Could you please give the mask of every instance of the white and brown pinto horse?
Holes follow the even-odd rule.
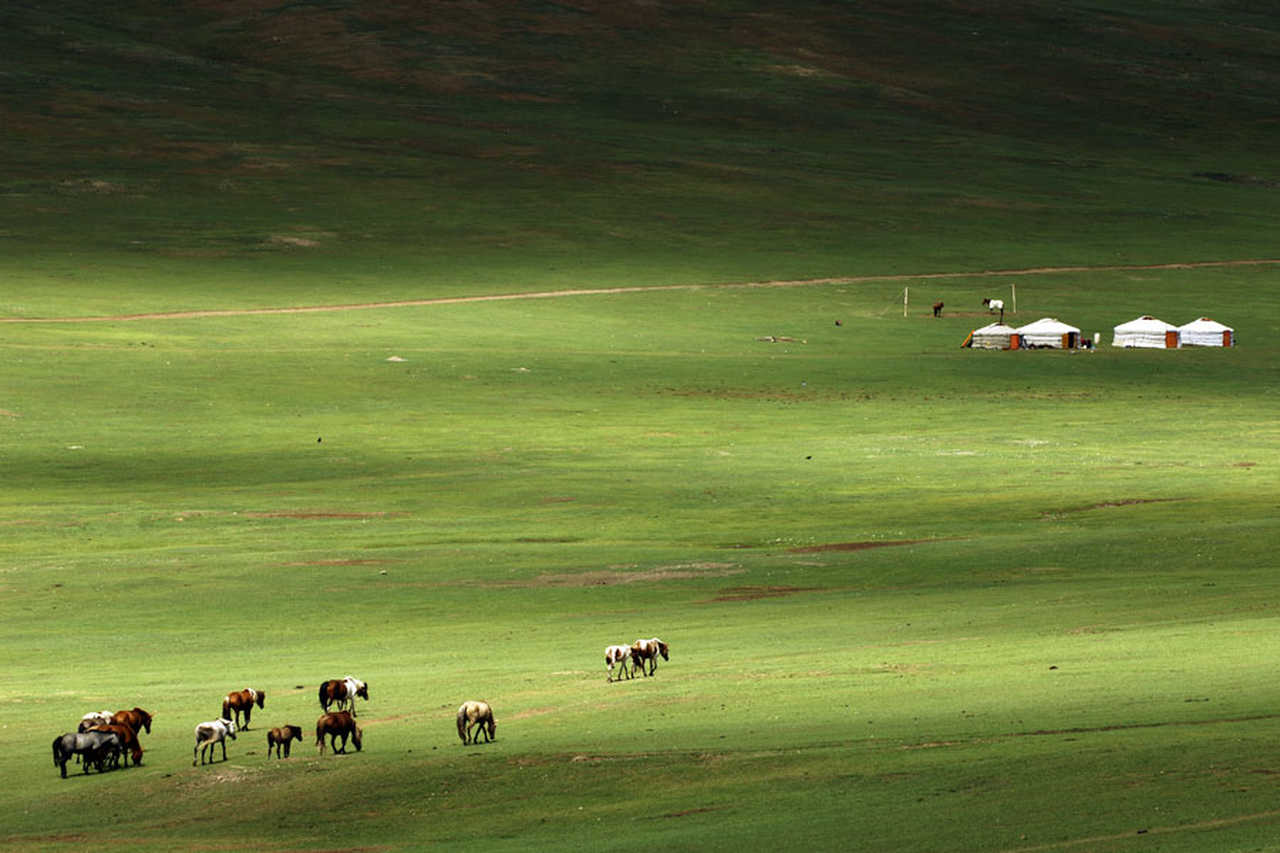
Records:
[[[618,680],[622,680],[623,676],[631,679],[634,675],[634,665],[631,660],[632,648],[624,645],[609,645],[605,651],[605,660],[607,668],[607,681],[612,683],[614,666],[618,665],[620,669]],[[630,665],[630,671],[627,670]]]
[[[345,753],[348,737],[350,737],[357,751],[362,751],[362,728],[355,723],[354,715],[347,711],[324,713],[316,721],[316,742],[321,756],[325,753],[325,736],[330,737],[330,746],[335,754]],[[338,747],[338,738],[341,738],[341,748]]]
[[[456,720],[458,733],[464,745],[471,743],[478,743],[480,735],[484,733],[486,742],[490,742],[496,738],[496,724],[491,707],[487,702],[479,701],[466,701],[459,707]]]
[[[223,760],[226,760],[226,738],[236,739],[236,727],[233,720],[223,718],[218,720],[205,722],[198,724],[195,729],[196,744],[193,753],[193,767],[197,764],[196,755],[199,754],[200,762],[204,764],[205,750],[207,747],[209,760],[213,761],[213,746],[221,743]]]
[[[646,639],[640,639],[634,642],[630,648],[630,653],[633,663],[633,667],[638,667],[647,677],[656,673],[657,659],[659,655],[665,660],[669,660],[669,645],[657,637]],[[646,672],[646,661],[649,667]]]
[[[303,740],[303,731],[299,725],[287,725],[270,729],[267,736],[268,749],[267,754],[268,760],[274,751],[276,757],[280,759],[282,749],[284,758],[289,758],[292,741],[296,739],[300,744]]]
[[[241,730],[247,731],[251,718],[252,707],[256,703],[259,708],[265,708],[265,691],[260,691],[249,687],[229,693],[224,698],[221,710],[221,718],[233,720]],[[240,723],[240,716],[242,712],[244,716],[243,726]]]
[[[77,732],[82,733],[95,726],[108,724],[112,722],[114,716],[113,712],[107,710],[85,713],[78,725]]]
[[[331,704],[336,704],[339,710],[345,710],[350,712],[352,716],[356,716],[355,698],[360,697],[368,702],[369,696],[367,683],[351,676],[347,676],[342,679],[332,679],[324,682],[319,686],[318,697],[322,710],[327,712]]]

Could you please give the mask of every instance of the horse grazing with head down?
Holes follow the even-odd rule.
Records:
[[[316,722],[316,741],[320,755],[324,755],[325,747],[324,737],[329,736],[331,749],[336,754],[345,753],[348,736],[358,752],[362,750],[362,728],[357,725],[353,713],[346,711],[324,713]],[[341,738],[341,748],[338,747],[338,738]]]
[[[264,708],[265,702],[265,691],[259,691],[252,688],[245,689],[227,694],[224,698],[221,711],[221,719],[232,719],[241,730],[247,731],[251,718],[252,707],[256,703],[259,708]],[[240,713],[244,714],[244,721],[242,727],[240,723]]]
[[[54,766],[59,768],[62,778],[67,778],[66,765],[74,755],[82,756],[83,772],[88,773],[90,764],[94,765],[98,771],[102,772],[106,761],[120,752],[123,747],[117,735],[112,732],[90,731],[85,732],[67,733],[54,739],[52,743],[52,754]]]
[[[197,765],[196,756],[198,752],[200,759],[200,763],[204,763],[205,750],[208,749],[209,762],[213,761],[213,746],[221,744],[223,760],[227,760],[226,751],[226,738],[236,739],[236,728],[233,720],[223,718],[218,720],[199,723],[195,729],[196,744],[193,753],[193,766]]]
[[[367,683],[351,676],[347,676],[342,679],[332,679],[324,682],[319,686],[318,696],[322,709],[327,712],[331,704],[336,704],[339,710],[347,710],[355,717],[355,698],[360,697],[368,702],[369,696]]]
[[[618,681],[624,676],[631,679],[634,675],[634,666],[631,661],[631,647],[620,645],[609,645],[605,651],[605,660],[607,668],[607,682],[613,682],[613,671],[615,664],[620,666]],[[628,665],[632,665],[629,672]]]
[[[478,743],[480,735],[484,733],[486,742],[490,742],[496,738],[496,724],[491,707],[487,702],[479,701],[467,701],[460,706],[457,713],[457,727],[458,733],[464,745],[471,743]],[[474,735],[471,733],[474,726]]]
[[[656,671],[657,659],[659,655],[665,660],[669,660],[669,645],[655,637],[647,639],[640,639],[634,642],[631,647],[631,657],[635,665],[647,676],[653,675]],[[646,661],[648,665],[648,671],[644,672]]]
[[[271,758],[273,750],[277,758],[281,758],[281,749],[283,749],[283,757],[287,759],[290,755],[291,742],[296,739],[299,743],[303,741],[303,732],[300,726],[294,725],[288,725],[281,727],[273,728],[268,732],[267,739],[268,746],[267,757]]]
[[[128,750],[129,754],[124,761],[126,768],[128,765],[128,757],[132,758],[134,765],[141,765],[143,752],[140,744],[135,729],[126,723],[120,722],[114,722],[104,725],[100,725],[90,728],[88,732],[111,733],[117,736],[123,748]]]

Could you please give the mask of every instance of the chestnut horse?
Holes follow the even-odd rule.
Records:
[[[154,715],[136,706],[132,710],[117,710],[108,722],[121,723],[129,726],[136,732],[144,730],[147,734],[151,734],[151,725]]]
[[[633,661],[633,666],[638,666],[642,672],[647,676],[653,675],[656,671],[656,662],[659,654],[663,660],[669,660],[669,645],[655,637],[647,639],[640,639],[634,642],[631,647],[631,657]],[[644,671],[646,662],[648,663],[648,672]]]
[[[459,707],[456,720],[458,733],[464,745],[471,743],[478,743],[481,733],[485,735],[486,742],[492,741],[496,735],[496,724],[491,707],[487,702],[479,701],[466,701]],[[471,734],[474,726],[474,735]]]
[[[342,679],[332,679],[324,682],[319,686],[318,697],[323,711],[327,712],[331,704],[336,704],[339,710],[348,710],[355,717],[355,698],[359,697],[367,701],[369,697],[367,684],[362,681],[351,676],[347,676]]]
[[[345,753],[347,741],[349,735],[357,751],[362,751],[362,728],[356,725],[353,714],[347,711],[324,713],[316,722],[316,743],[319,748],[320,755],[324,755],[325,747],[324,737],[330,737],[330,746],[335,754]],[[342,747],[338,747],[338,737],[341,737]]]
[[[116,735],[124,749],[129,750],[129,755],[123,763],[128,767],[128,757],[131,757],[135,765],[141,765],[143,752],[140,744],[135,729],[125,723],[115,722],[110,724],[94,726],[87,731],[92,732],[111,733]]]
[[[303,732],[300,726],[294,725],[287,725],[282,727],[273,728],[268,732],[267,739],[268,747],[267,758],[271,757],[274,748],[276,758],[281,758],[281,749],[283,749],[283,758],[289,758],[292,740],[303,741]]]
[[[265,700],[265,691],[259,691],[252,688],[245,689],[227,694],[224,698],[221,711],[221,719],[231,719],[242,730],[247,731],[251,717],[251,710],[256,701],[258,708],[264,708]],[[244,722],[242,727],[240,724],[240,713],[244,714]]]
[[[934,303],[932,307],[933,311],[933,315],[935,318],[941,316],[945,303],[941,300]]]

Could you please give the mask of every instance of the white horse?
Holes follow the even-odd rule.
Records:
[[[983,298],[982,303],[984,307],[988,307],[989,313],[993,313],[998,310],[1003,318],[1004,306],[1003,300],[999,299]]]
[[[471,743],[478,743],[481,735],[485,736],[486,742],[492,741],[496,736],[496,724],[491,707],[487,702],[469,700],[460,706],[457,713],[457,727],[458,733],[464,745]],[[474,734],[471,733],[474,726]]]
[[[605,651],[605,658],[608,674],[607,681],[613,682],[613,671],[615,664],[620,666],[619,681],[624,675],[631,679],[634,675],[634,665],[630,663],[631,647],[623,645],[609,645]],[[628,665],[631,664],[631,669],[628,673]]]
[[[94,712],[89,712],[83,716],[78,726],[78,732],[82,733],[87,731],[95,726],[102,725],[107,725],[113,722],[114,713],[108,710]]]
[[[226,738],[236,739],[236,729],[234,721],[224,718],[214,721],[202,722],[196,726],[195,731],[196,743],[193,752],[193,767],[197,764],[196,757],[199,753],[200,763],[204,763],[205,748],[209,750],[209,761],[213,759],[213,746],[221,743],[223,760],[227,760],[226,749]]]
[[[669,645],[656,637],[645,639],[639,639],[632,644],[630,650],[633,668],[638,666],[645,675],[652,675],[656,672],[657,658],[660,654],[663,660],[669,660]],[[648,664],[648,671],[644,672],[646,660]]]

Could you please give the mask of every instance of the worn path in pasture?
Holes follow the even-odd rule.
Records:
[[[1135,265],[1039,267],[1022,269],[880,275],[716,284],[684,284],[555,290],[472,296],[444,297],[394,301],[308,306],[219,309],[79,317],[39,318],[17,317],[0,318],[0,323],[81,323],[203,318],[364,310],[480,302],[559,298],[577,296],[722,288],[767,288],[817,286],[821,285],[967,278],[1011,277],[1090,272],[1173,270],[1236,266],[1280,265],[1280,259],[1242,259],[1235,260]]]

